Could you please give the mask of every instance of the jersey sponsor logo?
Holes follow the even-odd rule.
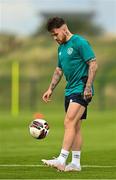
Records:
[[[71,55],[73,51],[73,48],[68,48],[67,51],[68,54]]]
[[[61,55],[61,52],[59,52],[59,55]]]

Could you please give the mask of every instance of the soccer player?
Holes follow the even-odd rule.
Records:
[[[65,23],[64,19],[58,17],[54,17],[49,19],[47,23],[47,29],[51,34],[56,42],[59,44],[58,53],[58,64],[55,70],[50,84],[48,90],[44,93],[42,98],[46,103],[50,101],[50,98],[55,88],[61,79],[64,73],[67,83],[65,90],[65,109],[66,113],[64,121],[64,135],[61,152],[58,157],[54,159],[48,160],[43,159],[42,162],[49,166],[55,167],[61,171],[81,171],[81,167],[80,162],[82,143],[81,128],[82,119],[86,119],[87,113],[87,107],[92,98],[93,94],[94,94],[93,83],[95,76],[97,68],[97,64],[95,55],[88,41],[79,35],[71,33],[68,28],[66,23]],[[70,151],[72,151],[72,161],[66,166],[66,161],[68,157]]]

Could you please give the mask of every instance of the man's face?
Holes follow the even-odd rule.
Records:
[[[54,28],[51,32],[52,37],[53,35],[54,40],[56,40],[58,44],[62,44],[66,42],[66,34],[64,28],[60,27],[61,28]]]

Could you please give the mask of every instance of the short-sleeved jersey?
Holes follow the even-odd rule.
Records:
[[[88,70],[89,66],[86,62],[92,59],[95,59],[95,55],[90,45],[87,40],[80,36],[75,34],[76,35],[72,35],[72,37],[65,43],[60,45],[58,49],[58,67],[61,68],[65,76],[67,83],[65,90],[65,96],[67,96],[73,93],[83,93],[84,91],[84,87],[85,85],[83,81],[82,82],[83,77],[87,77],[88,75]],[[92,94],[94,90],[92,84]]]

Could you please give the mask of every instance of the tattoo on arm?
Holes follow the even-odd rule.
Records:
[[[54,72],[51,83],[49,88],[53,91],[61,79],[63,73],[62,72],[59,68],[56,68],[56,70]]]
[[[89,65],[88,78],[86,85],[86,87],[91,87],[92,84],[95,78],[96,73],[97,69],[97,65],[96,61],[90,61]]]

